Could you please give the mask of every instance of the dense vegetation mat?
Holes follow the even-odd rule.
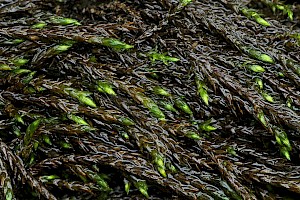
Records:
[[[1,0],[0,8],[0,199],[155,199],[300,199],[300,91],[300,5],[298,1],[246,0],[158,0],[99,1],[73,0]]]

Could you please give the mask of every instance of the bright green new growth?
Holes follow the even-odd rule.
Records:
[[[31,72],[31,70],[25,69],[16,69],[12,71],[13,73],[17,75],[29,73]]]
[[[35,131],[36,131],[40,123],[41,123],[42,119],[38,119],[36,120],[29,125],[26,130],[26,132],[24,138],[24,144],[27,146],[31,140]]]
[[[260,110],[257,115],[257,117],[262,124],[266,127],[268,126],[265,116],[263,112],[263,111]]]
[[[125,139],[128,140],[129,138],[128,132],[127,134],[125,131],[121,131],[119,134]]]
[[[101,81],[100,80],[97,84],[97,90],[100,92],[115,96],[116,96],[116,94],[112,87],[113,86],[109,83]]]
[[[135,47],[132,45],[130,45],[120,41],[120,40],[112,38],[105,38],[101,39],[101,42],[103,46],[105,46],[110,47],[117,51],[130,49]]]
[[[11,67],[5,64],[0,64],[0,70],[4,70],[2,71],[8,70],[12,70]]]
[[[268,55],[266,54],[261,54],[259,58],[258,56],[258,59],[264,62],[270,63],[273,64],[275,63],[273,59]]]
[[[156,165],[159,172],[162,176],[166,178],[167,176],[166,171],[165,173],[165,168],[164,159],[162,155],[161,155],[156,151],[152,151],[151,154],[155,164]]]
[[[154,88],[153,86],[153,91],[155,94],[168,97],[171,96],[170,93],[163,88],[159,86],[155,86]]]
[[[57,24],[60,25],[82,25],[75,19],[67,18],[59,17],[61,16],[58,16],[50,18],[51,23]]]
[[[135,122],[129,118],[125,117],[119,117],[118,119],[119,123],[120,121],[122,125],[126,126],[130,126],[135,125]]]
[[[193,112],[192,111],[186,102],[180,99],[176,99],[175,101],[175,105],[181,110],[187,114],[192,115],[193,115]]]
[[[148,191],[147,193],[148,188],[147,184],[145,180],[141,180],[134,182],[134,186],[147,198],[149,198]]]
[[[19,44],[25,41],[22,39],[11,39],[13,40],[8,40],[3,42],[3,44],[9,44],[14,45],[15,44]]]
[[[127,179],[124,179],[124,189],[127,195],[129,194],[131,184],[130,183]]]
[[[165,109],[169,111],[177,113],[178,112],[171,103],[165,102],[166,101],[161,101],[160,103],[164,108]]]
[[[28,84],[34,77],[34,76],[36,73],[36,71],[34,71],[30,72],[27,76],[28,77],[26,77],[21,81],[25,84]],[[29,90],[31,90],[30,88]]]
[[[155,103],[154,102],[151,98],[147,97],[143,94],[139,92],[139,93],[136,94],[136,96],[141,103],[147,108],[149,109],[149,110],[152,114],[154,116],[160,120],[165,120],[165,116],[163,112],[159,109],[158,105]]]
[[[153,62],[157,61],[155,60],[161,61],[166,65],[168,65],[170,61],[171,62],[176,62],[180,60],[179,58],[172,57],[165,55],[168,53],[165,53],[161,54],[153,51],[153,52],[148,53],[147,55],[150,59]]]
[[[258,86],[259,89],[263,89],[263,81],[261,79],[257,78],[256,77],[255,81]]]
[[[42,137],[45,143],[50,144],[48,145],[52,145],[52,143],[48,135],[43,135]]]
[[[22,117],[24,116],[22,115],[16,114],[14,117],[16,121],[24,125],[26,123],[24,122]]]
[[[180,0],[180,5],[182,6],[186,6],[192,2],[192,0]]]
[[[290,160],[289,150],[290,152],[292,149],[291,145],[287,136],[287,135],[284,130],[275,126],[271,129],[273,129],[276,141],[279,146],[280,146],[280,150],[283,155],[289,160]]]
[[[291,160],[289,152],[285,147],[282,147],[280,150],[280,151],[283,155],[285,157],[289,160]]]
[[[210,120],[212,119],[208,120],[200,124],[199,127],[200,130],[208,132],[212,131],[217,130],[217,128],[210,125],[210,124],[212,120]]]
[[[286,102],[287,107],[292,108],[292,106],[293,100],[290,98],[288,98]]]
[[[28,63],[30,61],[27,59],[19,58],[15,58],[17,59],[12,60],[12,62],[15,66],[20,67]]]
[[[60,145],[62,148],[69,149],[72,147],[70,143],[65,142],[61,141],[63,142],[60,142]]]
[[[33,25],[32,26],[33,29],[40,29],[44,28],[47,24],[44,22],[40,22],[38,23],[37,23]]]
[[[89,177],[90,178],[97,183],[100,188],[104,191],[110,191],[111,189],[106,181],[99,175],[91,171],[88,171],[87,174]]]
[[[261,93],[264,99],[272,103],[274,103],[274,101],[273,97],[268,94],[269,93],[263,92]]]
[[[230,146],[227,148],[227,152],[232,155],[235,156],[237,156],[237,154],[233,147]]]
[[[191,139],[196,140],[200,140],[201,138],[196,132],[192,131],[188,131],[184,136],[185,136]]]
[[[265,69],[259,65],[248,65],[248,69],[252,70],[254,72],[260,73],[265,72]]]
[[[18,137],[22,136],[21,135],[21,132],[19,128],[17,126],[13,126],[13,133]]]
[[[271,8],[274,13],[277,11],[275,10],[279,10],[283,12],[283,15],[287,14],[289,19],[292,21],[293,19],[293,11],[291,9],[291,5],[284,5],[284,3],[276,1],[277,2],[271,2],[270,5]]]
[[[72,47],[72,44],[60,44],[62,45],[58,45],[54,47],[54,50],[58,53],[60,53],[66,51],[71,47]]]
[[[8,200],[13,200],[13,191],[10,189],[6,189],[6,186],[4,190],[5,195],[5,199]]]
[[[50,175],[48,176],[41,176],[40,179],[42,182],[47,182],[53,180],[61,178],[60,177],[56,175]]]
[[[197,89],[198,93],[203,101],[208,107],[209,104],[209,98],[207,90],[207,87],[204,82],[200,81],[197,77],[196,80]]]
[[[253,10],[247,9],[248,8],[243,8],[241,11],[246,17],[250,19],[254,19],[255,21],[263,26],[270,26],[270,23],[268,22],[264,19],[260,17],[260,15]]]
[[[272,57],[271,57],[268,55],[254,49],[244,48],[242,49],[246,50],[244,51],[254,58],[264,62],[274,64],[275,62]]]
[[[33,149],[36,151],[38,149],[39,145],[39,141],[34,141],[33,145]]]
[[[89,124],[82,118],[78,116],[71,114],[69,114],[67,115],[68,119],[69,119],[80,125],[84,125],[89,126]]]
[[[74,98],[78,99],[80,102],[91,107],[96,108],[97,106],[92,99],[87,96],[91,95],[91,93],[89,92],[84,91],[80,91],[76,89],[72,88],[64,88],[64,90],[66,93]]]

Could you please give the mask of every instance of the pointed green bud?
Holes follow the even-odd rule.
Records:
[[[235,156],[237,156],[237,154],[233,147],[230,146],[227,148],[227,152],[232,155]]]
[[[281,151],[282,155],[288,160],[290,161],[291,160],[289,152],[286,148],[282,148]]]
[[[254,72],[256,72],[260,73],[265,72],[265,69],[259,65],[249,65],[248,68]]]
[[[122,131],[121,136],[127,140],[129,139],[129,135],[125,132],[123,132]]]
[[[35,155],[32,153],[30,156],[29,165],[32,165],[35,161]]]
[[[13,191],[9,188],[5,188],[5,184],[4,186],[5,200],[11,200],[15,199],[13,193]],[[7,182],[6,183],[7,185]]]
[[[73,121],[78,124],[83,125],[89,126],[89,124],[82,118],[78,116],[71,114],[69,114],[67,115],[68,119],[69,119]]]
[[[198,77],[196,77],[196,80],[197,90],[204,103],[208,106],[209,104],[209,97],[207,92],[207,88],[204,82],[200,81]]]
[[[8,40],[3,42],[3,44],[11,44],[9,45],[19,44],[25,41],[22,39],[15,39],[13,40]]]
[[[0,70],[4,70],[2,71],[8,70],[12,70],[11,67],[7,66],[9,65],[4,64],[0,64]]]
[[[40,177],[41,179],[45,181],[45,180],[48,181],[52,180],[59,179],[59,176],[55,175],[50,175],[48,176],[44,176]]]
[[[184,7],[185,6],[186,6],[192,2],[192,0],[180,0],[180,5]]]
[[[135,183],[135,187],[147,198],[149,198],[148,191],[147,193],[148,187],[146,183],[146,181],[142,180],[140,180]]]
[[[128,182],[126,183],[125,184],[125,191],[128,196],[130,189],[130,183]]]
[[[202,87],[199,91],[199,93],[204,103],[208,106],[209,104],[209,97],[207,91],[203,88]]]
[[[285,8],[283,5],[277,5],[279,4],[275,5],[275,8],[282,11],[286,9]]]
[[[161,61],[166,65],[168,65],[170,61],[171,62],[176,62],[180,60],[180,59],[173,57],[167,56],[165,55],[166,53],[161,54],[156,52],[151,52],[146,55],[151,58],[149,59],[153,62],[155,62],[157,60]]]
[[[113,48],[113,49],[118,51],[122,50],[126,50],[129,49],[134,48],[134,46],[127,44],[118,40],[119,39],[109,38],[102,38],[101,41],[103,46],[105,46]]]
[[[160,86],[156,86],[153,88],[153,92],[158,95],[169,97],[170,95],[170,93],[161,87]]]
[[[87,97],[87,96],[91,94],[91,93],[83,91],[79,91],[75,89],[71,88],[65,88],[64,91],[68,93],[68,94],[74,98],[78,99],[81,103],[88,105],[88,106],[96,108],[97,106],[91,98]]]
[[[259,113],[257,115],[258,118],[261,123],[262,123],[266,128],[268,124],[267,124],[263,111],[259,111]]]
[[[198,128],[203,131],[207,131],[208,132],[212,131],[217,130],[217,128],[210,125],[210,124],[212,120],[211,118],[210,120],[208,120],[200,124]]]
[[[77,20],[69,18],[65,18],[61,17],[57,16],[59,17],[52,17],[50,20],[52,23],[60,25],[81,25]]]
[[[66,51],[73,45],[69,45],[61,44],[62,45],[58,45],[54,47],[54,50],[59,53],[62,52]]]
[[[15,66],[20,67],[28,63],[30,61],[28,59],[18,58],[13,60],[12,61],[12,62]]]
[[[276,62],[273,60],[273,58],[266,54],[261,54],[259,58],[260,61],[261,59],[261,61],[273,64]]]
[[[218,129],[208,124],[202,124],[204,125],[200,125],[199,128],[204,131],[210,132],[211,131],[217,130]]]
[[[272,57],[271,57],[268,55],[254,49],[250,49],[246,47],[242,48],[251,56],[261,61],[269,63],[274,64],[275,62]]]
[[[167,175],[164,167],[157,167],[157,169],[161,175],[165,178],[167,177]]]
[[[260,24],[264,26],[268,26],[266,27],[271,26],[269,22],[268,22],[264,19],[260,17],[255,17],[255,21]]]
[[[40,22],[35,24],[31,27],[34,29],[40,29],[44,28],[47,24],[44,22]]]
[[[18,137],[22,136],[21,135],[21,133],[20,129],[15,126],[13,126],[13,133]]]
[[[150,111],[154,116],[160,120],[164,121],[165,120],[165,116],[163,112],[161,111],[157,105],[153,105],[150,109]]]
[[[162,101],[160,102],[161,104],[164,108],[165,109],[169,111],[171,111],[176,113],[177,111],[171,103],[167,103],[167,102]]]
[[[130,126],[135,125],[135,122],[129,118],[125,117],[121,117],[117,119],[119,120],[117,121],[121,122],[122,125],[126,126]]]
[[[263,81],[261,79],[257,78],[256,77],[255,81],[259,88],[259,89],[263,89]]]
[[[201,138],[198,134],[192,131],[190,131],[186,133],[185,136],[191,139],[196,140],[200,140]]]
[[[25,123],[22,118],[24,116],[17,114],[15,116],[16,121],[24,125]]]
[[[33,149],[36,151],[38,149],[39,143],[40,142],[36,141],[33,143]]]
[[[97,88],[99,92],[105,93],[111,95],[116,96],[116,94],[111,85],[112,84],[106,83],[108,82],[103,82],[99,81],[97,85]]]
[[[34,133],[37,129],[42,120],[43,119],[38,119],[36,120],[29,125],[26,130],[26,133],[24,137],[24,144],[27,145],[28,145],[30,141],[33,136]]]
[[[190,108],[186,102],[180,99],[176,99],[175,101],[175,105],[180,109],[187,114],[192,115],[193,115],[193,113]]]
[[[264,99],[272,103],[274,103],[273,97],[266,93],[267,92],[263,92],[261,93]]]
[[[293,20],[293,11],[290,9],[287,10],[288,17],[292,22]]]
[[[72,145],[69,143],[65,142],[61,141],[63,142],[60,142],[60,146],[63,148],[68,149],[72,148]]]
[[[48,144],[48,145],[52,145],[52,143],[48,135],[44,135],[42,136],[44,141],[44,142]]]
[[[290,98],[288,98],[286,102],[287,107],[292,108],[292,106],[293,100]]]
[[[12,71],[13,73],[17,75],[29,73],[31,72],[31,70],[25,69],[16,69]]]

